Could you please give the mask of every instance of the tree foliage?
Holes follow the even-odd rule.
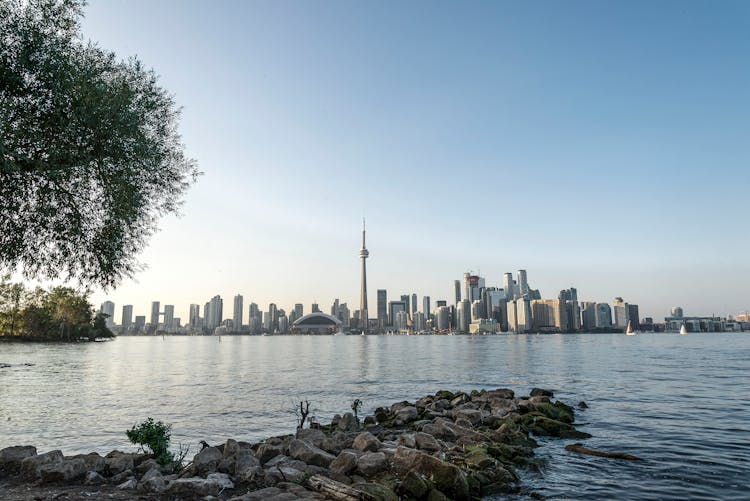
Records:
[[[159,217],[177,212],[186,191],[198,174],[194,161],[186,156],[177,129],[179,110],[170,94],[157,84],[157,75],[134,58],[124,61],[81,37],[79,23],[84,4],[83,0],[0,0],[0,269],[20,270],[28,277],[57,277],[110,287],[141,268],[136,257],[156,230]]]
[[[171,435],[171,424],[166,424],[161,421],[155,421],[149,416],[147,420],[125,432],[131,442],[150,452],[160,464],[167,464],[174,461],[174,456],[169,450]]]
[[[86,296],[69,287],[54,287],[48,290],[38,287],[34,289],[27,289],[21,284],[9,282],[5,276],[0,281],[0,337],[48,341],[77,341],[83,339],[92,341],[101,338],[113,337],[114,335],[106,326],[105,317],[101,314],[94,315],[92,307]]]

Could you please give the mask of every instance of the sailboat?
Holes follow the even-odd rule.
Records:
[[[634,329],[633,328],[632,323],[633,322],[629,321],[625,332],[626,335],[635,335],[636,333]]]
[[[687,334],[688,332],[686,328],[686,327],[685,323],[682,323],[679,333],[683,335]]]

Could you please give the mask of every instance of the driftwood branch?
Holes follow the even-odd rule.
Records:
[[[600,457],[629,460],[634,461],[640,461],[641,458],[626,453],[618,452],[606,452],[598,451],[586,448],[580,443],[565,446],[565,450],[578,453],[591,455]]]
[[[327,498],[337,501],[376,501],[375,497],[367,493],[360,491],[342,483],[320,475],[314,475],[307,480],[308,485],[314,490],[325,494]]]

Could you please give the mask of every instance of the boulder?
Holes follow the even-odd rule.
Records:
[[[274,457],[278,456],[283,454],[283,446],[281,445],[266,443],[262,443],[264,444],[260,444],[256,451],[256,456],[260,463],[264,464],[270,460]]]
[[[530,393],[530,396],[533,397],[537,396],[552,397],[554,396],[554,393],[550,390],[543,389],[539,388],[533,388]]]
[[[430,481],[425,476],[415,472],[414,470],[410,470],[403,478],[399,486],[399,491],[405,498],[422,499],[429,493],[432,486]]]
[[[223,458],[223,452],[216,447],[206,447],[193,457],[192,471],[194,475],[204,476],[208,474],[216,471]]]
[[[264,474],[263,469],[259,466],[251,466],[241,469],[237,469],[235,475],[236,480],[242,483],[256,483],[262,478]]]
[[[65,458],[68,459],[79,459],[83,461],[86,467],[86,471],[94,471],[98,473],[103,473],[106,469],[106,462],[104,458],[97,453],[93,452],[94,453],[76,455]]]
[[[454,465],[441,460],[424,452],[399,446],[393,458],[394,469],[404,474],[412,470],[416,473],[428,476],[439,490],[452,499],[462,501],[470,499],[469,487],[464,473]]]
[[[307,475],[305,471],[290,465],[276,465],[278,466],[266,468],[264,471],[264,477],[263,482],[267,485],[273,485],[282,482],[301,482]]]
[[[411,406],[407,406],[399,409],[396,413],[394,423],[397,426],[402,426],[416,420],[418,417],[418,411],[416,407]]]
[[[453,412],[453,416],[456,421],[459,419],[463,419],[469,422],[471,426],[477,426],[481,424],[483,420],[483,413],[479,410],[468,408],[463,408],[459,410]]]
[[[374,501],[398,501],[399,499],[397,495],[390,489],[384,485],[376,483],[364,482],[366,483],[357,483],[351,486],[355,489],[369,494]]]
[[[518,406],[514,400],[509,399],[493,398],[488,401],[491,413],[494,415],[502,417],[506,415],[511,412],[514,412],[518,410]]]
[[[368,432],[363,432],[356,436],[353,442],[353,448],[357,449],[364,452],[374,452],[378,450],[382,445],[380,441],[374,436]]]
[[[305,442],[294,439],[289,443],[289,453],[290,457],[301,460],[308,464],[319,466],[327,468],[335,458],[333,455]]]
[[[330,465],[329,467],[334,473],[346,475],[356,469],[357,465],[357,456],[355,453],[348,451],[342,451]]]
[[[450,400],[450,404],[454,407],[470,401],[470,397],[464,393],[462,392],[457,394],[454,398]]]
[[[104,457],[106,471],[108,471],[109,475],[117,475],[128,470],[135,470],[136,465],[135,462],[135,455],[122,453],[115,455],[111,453]]]
[[[85,462],[81,459],[65,459],[61,461],[47,463],[38,467],[38,472],[41,483],[51,483],[68,482],[82,477],[86,474],[87,470]]]
[[[38,450],[33,446],[12,446],[0,450],[0,470],[16,473],[20,470],[21,461],[29,457],[36,456]]]
[[[296,436],[297,439],[307,442],[317,447],[322,449],[326,449],[330,446],[330,442],[328,438],[322,430],[316,429],[297,429]]]
[[[369,452],[364,454],[357,459],[357,470],[367,477],[373,476],[386,468],[387,464],[387,459],[385,453],[381,452]]]
[[[137,479],[132,478],[130,479],[125,481],[118,485],[117,485],[116,489],[121,490],[131,490],[136,489],[138,484],[136,480]]]
[[[234,484],[226,474],[217,473],[213,473],[208,475],[206,479],[199,477],[193,477],[177,479],[170,482],[165,492],[167,495],[182,498],[193,499],[198,496],[215,496],[226,489],[234,489]]]
[[[345,413],[341,418],[337,426],[339,430],[344,431],[359,431],[359,423],[355,417],[352,413]]]
[[[110,482],[117,485],[133,477],[134,475],[133,470],[126,470],[115,475],[110,478]]]
[[[56,450],[41,454],[27,457],[22,460],[20,466],[20,476],[26,480],[35,480],[40,478],[39,470],[42,466],[63,461],[64,457],[60,450]]]
[[[416,432],[414,436],[416,448],[430,452],[436,452],[441,450],[441,446],[435,438],[435,437],[426,433],[422,432]]]
[[[89,485],[98,485],[106,483],[106,479],[100,474],[94,471],[88,471],[85,476],[84,484]]]
[[[404,433],[399,436],[398,440],[398,444],[410,448],[417,448],[415,435],[411,433]]]
[[[488,398],[507,399],[513,399],[515,395],[513,390],[509,389],[501,388],[502,389],[488,390],[485,394]]]
[[[158,468],[153,468],[145,473],[141,479],[138,488],[145,491],[159,493],[165,491],[168,484]]]

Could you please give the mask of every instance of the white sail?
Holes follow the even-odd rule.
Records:
[[[635,335],[635,331],[633,328],[631,320],[630,322],[629,320],[626,331],[625,333],[628,335]]]
[[[683,323],[680,330],[680,334],[687,334],[688,332],[684,323]]]

